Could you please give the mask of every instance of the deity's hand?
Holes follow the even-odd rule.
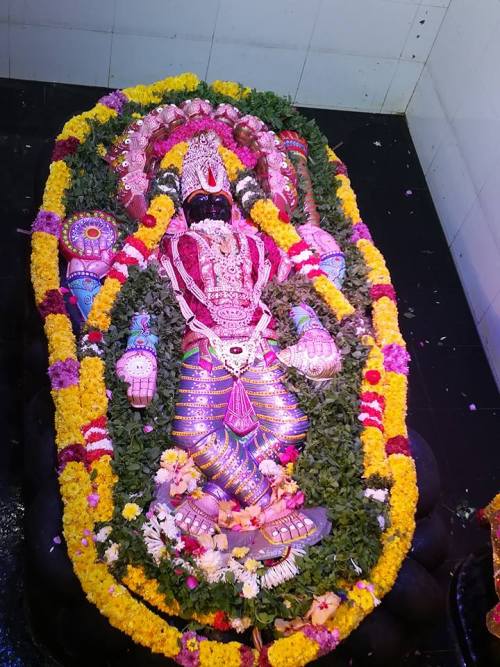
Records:
[[[132,406],[136,408],[142,408],[147,407],[153,398],[156,387],[157,367],[157,363],[155,354],[148,350],[128,350],[121,356],[116,365],[117,375],[128,384],[127,395]]]
[[[98,279],[105,277],[108,272],[114,256],[113,252],[107,249],[100,250],[95,253],[90,251],[90,245],[85,251],[82,247],[82,255],[78,257],[75,256],[71,258],[68,264],[67,275],[69,279],[74,274],[85,272],[93,275]]]
[[[284,364],[295,368],[311,380],[320,381],[331,379],[341,368],[341,356],[333,339],[325,329],[311,328],[302,335],[298,343],[287,348],[278,353],[279,360]]]

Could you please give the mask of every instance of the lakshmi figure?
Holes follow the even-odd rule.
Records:
[[[164,236],[158,257],[161,269],[169,279],[186,323],[182,346],[184,352],[172,433],[172,443],[186,451],[206,478],[201,499],[188,498],[176,510],[176,524],[186,533],[196,536],[218,532],[219,507],[222,502],[235,501],[242,507],[257,506],[263,511],[264,521],[259,530],[228,533],[230,546],[247,546],[261,558],[272,558],[281,554],[285,545],[304,546],[314,544],[330,531],[330,526],[323,508],[296,510],[272,502],[272,487],[259,466],[265,461],[279,461],[279,455],[290,446],[301,448],[307,435],[308,419],[297,404],[297,398],[283,386],[284,365],[294,366],[311,379],[323,381],[332,377],[340,368],[340,355],[332,338],[309,307],[303,304],[294,308],[292,313],[299,336],[298,343],[280,352],[276,341],[275,324],[269,308],[260,297],[270,279],[285,280],[290,270],[290,262],[269,237],[263,235],[241,218],[233,201],[229,179],[217,149],[220,142],[214,131],[192,137],[183,162],[180,192],[186,228]],[[118,373],[129,385],[129,397],[133,406],[144,407],[152,399],[156,381],[156,359],[143,314],[142,345],[137,346],[137,335],[118,363]]]

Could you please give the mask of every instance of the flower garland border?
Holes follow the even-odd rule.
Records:
[[[52,393],[56,409],[56,441],[63,467],[60,478],[61,493],[64,504],[64,532],[69,554],[86,595],[115,626],[155,652],[174,658],[184,649],[183,635],[137,601],[109,572],[105,565],[98,562],[95,546],[89,537],[96,522],[110,518],[113,509],[110,490],[114,482],[109,455],[89,462],[86,458],[82,428],[90,423],[97,432],[104,427],[107,404],[103,379],[104,363],[96,357],[85,357],[78,368],[75,340],[59,287],[57,227],[65,213],[63,196],[71,181],[71,173],[61,157],[72,153],[92,132],[88,120],[104,123],[117,115],[126,100],[146,105],[157,103],[166,92],[195,90],[200,81],[192,73],[168,78],[149,86],[137,86],[105,96],[93,109],[69,120],[58,137],[40,211],[33,226],[31,270],[36,302],[43,317],[48,343]],[[364,257],[371,286],[375,338],[365,338],[370,350],[364,372],[362,401],[380,406],[374,418],[365,419],[362,437],[366,474],[392,475],[393,483],[390,499],[390,526],[383,534],[383,552],[368,581],[359,581],[348,593],[348,597],[328,624],[343,639],[355,628],[393,585],[402,562],[411,544],[417,495],[415,467],[410,456],[405,422],[406,398],[406,353],[398,325],[394,291],[382,256],[373,244],[368,230],[360,218],[355,198],[344,166],[330,148],[326,148],[340,186],[336,192],[343,212],[353,223],[353,241]],[[107,330],[113,302],[127,277],[127,264],[138,263],[137,252],[150,251],[162,236],[174,211],[173,203],[167,196],[154,198],[137,232],[127,239],[131,254],[124,249],[107,278],[89,318],[89,323],[98,330]],[[258,652],[236,642],[224,644],[194,637],[191,647],[199,651],[199,665],[250,665],[266,658],[274,666],[303,665],[319,656],[321,648],[319,642],[300,631],[264,647],[259,658]],[[249,92],[233,82],[213,82],[213,89],[236,100]],[[260,200],[252,217],[266,230],[266,216],[271,224],[276,224],[277,213]],[[342,304],[317,275],[314,286],[335,313]],[[83,389],[91,376],[97,381],[98,389],[89,396]],[[58,364],[64,366],[70,379],[62,383],[53,380],[61,376]],[[391,364],[389,350],[397,353],[398,363]],[[97,505],[90,501],[97,488],[100,494]],[[293,244],[287,236],[282,245],[288,250]]]

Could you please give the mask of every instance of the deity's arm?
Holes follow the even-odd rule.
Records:
[[[345,272],[345,262],[343,253],[332,235],[321,227],[320,215],[316,206],[313,184],[308,165],[308,155],[309,151],[307,141],[297,133],[292,131],[283,131],[280,136],[284,146],[292,160],[298,177],[299,187],[302,192],[303,213],[306,223],[299,226],[297,230],[302,238],[311,248],[317,252],[320,258],[320,267],[339,290],[341,287]]]
[[[144,408],[151,402],[156,388],[157,366],[156,347],[158,340],[157,336],[150,331],[151,316],[145,311],[135,314],[132,318],[126,350],[117,362],[116,370],[119,377],[128,384],[127,395],[132,406],[138,408]]]
[[[320,267],[327,275],[333,284],[339,289],[341,289],[345,273],[345,260],[344,255],[338,244],[330,233],[315,224],[309,222],[298,227],[298,231],[303,240],[314,250],[317,252],[320,258]]]
[[[288,347],[278,353],[278,357],[285,365],[294,367],[311,380],[320,381],[331,379],[341,368],[341,356],[333,338],[321,323],[313,309],[306,304],[302,303],[292,308],[290,313],[300,340],[294,345]]]
[[[61,252],[67,260],[66,279],[67,285],[82,316],[86,320],[92,306],[93,300],[100,288],[102,279],[106,276],[113,261],[116,237],[116,223],[112,216],[100,211],[78,213],[67,218],[61,226],[60,237]]]

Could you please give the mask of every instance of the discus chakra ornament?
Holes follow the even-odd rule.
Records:
[[[337,647],[390,589],[411,543],[417,494],[414,464],[409,454],[405,420],[408,357],[398,327],[394,293],[386,266],[359,214],[344,166],[316,128],[281,98],[220,81],[208,86],[191,73],[105,95],[93,110],[69,120],[59,136],[42,206],[33,228],[32,281],[48,339],[66,545],[85,593],[113,625],[154,651],[185,665],[303,665]],[[182,632],[166,623],[164,614],[180,617],[198,629]],[[60,285],[57,244],[67,262],[66,279]],[[234,640],[251,628],[254,646]],[[227,633],[227,641],[213,641],[213,630]],[[76,210],[83,199],[87,211]]]

